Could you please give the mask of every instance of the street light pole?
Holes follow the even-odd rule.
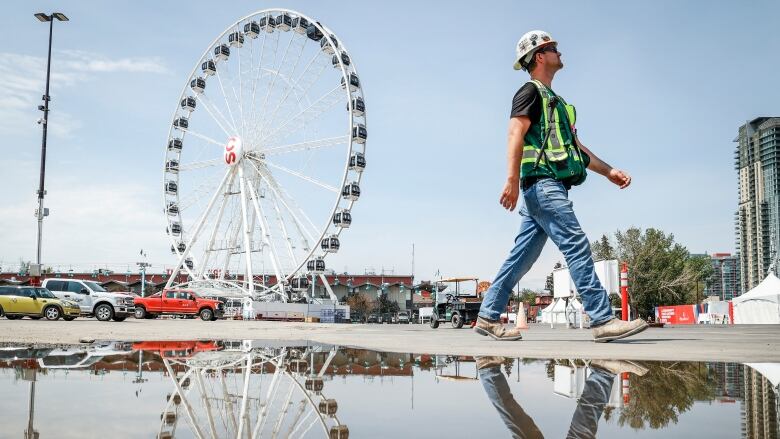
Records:
[[[44,216],[48,216],[48,211],[44,209],[45,183],[45,173],[47,138],[48,118],[50,97],[49,93],[50,87],[51,56],[53,32],[53,23],[55,19],[59,21],[70,21],[63,13],[56,12],[49,15],[38,13],[34,14],[37,19],[42,22],[49,22],[49,35],[46,80],[45,93],[42,98],[44,102],[44,105],[37,107],[44,112],[42,123],[42,137],[41,158],[39,188],[37,192],[38,198],[38,207],[36,214],[38,224],[36,261],[38,276],[36,283],[40,283],[40,275],[42,270],[41,263],[42,229]]]

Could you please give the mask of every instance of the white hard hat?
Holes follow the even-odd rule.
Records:
[[[523,65],[528,63],[536,50],[542,46],[554,43],[557,44],[557,41],[553,40],[549,33],[539,30],[534,30],[524,34],[517,43],[516,52],[516,59],[514,65],[514,70],[519,70],[524,69]]]

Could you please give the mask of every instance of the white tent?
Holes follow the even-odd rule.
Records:
[[[760,284],[748,292],[732,300],[734,315],[735,324],[780,324],[780,280],[771,272]]]
[[[561,299],[554,302],[542,309],[542,323],[555,323],[566,324],[568,319],[569,324],[576,326],[580,325],[580,320],[582,308],[582,304],[576,299],[569,299],[568,308],[565,301]]]

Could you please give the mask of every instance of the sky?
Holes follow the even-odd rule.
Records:
[[[108,267],[121,272],[134,267],[143,248],[155,272],[175,264],[165,230],[161,184],[163,159],[171,113],[193,66],[214,38],[239,18],[264,8],[289,8],[319,19],[345,43],[360,74],[370,127],[366,153],[369,164],[361,182],[362,196],[353,209],[354,223],[341,237],[341,251],[327,260],[335,271],[414,273],[417,280],[470,275],[491,280],[511,247],[520,222],[516,211],[509,214],[497,203],[506,177],[506,133],[512,96],[529,77],[512,69],[516,42],[527,30],[544,29],[558,41],[565,68],[556,75],[553,89],[577,107],[579,137],[597,156],[634,177],[631,187],[622,191],[594,173],[570,194],[579,220],[591,240],[634,226],[664,230],[694,253],[733,252],[737,185],[733,156],[738,126],[758,116],[779,116],[780,89],[777,85],[780,43],[775,21],[780,9],[778,2],[554,2],[493,1],[488,4],[469,2],[427,2],[281,1],[275,2],[19,1],[4,3],[0,40],[8,42],[0,51],[0,164],[0,268],[4,271],[35,257],[37,224],[34,215],[40,158],[39,102],[44,89],[48,28],[32,16],[37,11],[61,11],[71,20],[55,24],[46,179],[48,216],[43,225],[43,263],[63,270]],[[534,267],[519,284],[539,290],[561,253],[549,242]]]

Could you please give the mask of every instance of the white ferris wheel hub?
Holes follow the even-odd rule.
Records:
[[[240,161],[243,156],[243,142],[239,136],[231,136],[225,145],[224,150],[224,161],[227,166],[232,167],[236,165]]]

